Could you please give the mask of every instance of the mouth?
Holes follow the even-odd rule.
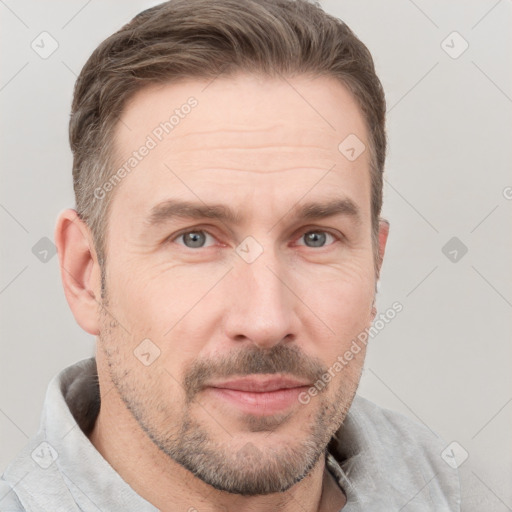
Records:
[[[235,407],[243,413],[261,416],[271,415],[284,412],[295,405],[299,405],[298,395],[310,387],[309,382],[286,376],[251,375],[247,377],[231,379],[227,381],[210,383],[204,390],[214,398]]]

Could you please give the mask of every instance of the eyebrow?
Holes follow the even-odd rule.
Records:
[[[199,202],[193,202],[174,199],[169,199],[158,204],[152,208],[145,224],[151,226],[158,226],[175,218],[194,219],[212,219],[231,224],[239,224],[244,220],[244,216],[224,204],[213,204],[209,205]],[[350,198],[340,198],[321,202],[308,202],[290,209],[283,217],[290,215],[297,220],[311,220],[325,218],[340,215],[352,217],[358,224],[361,220],[359,207]]]

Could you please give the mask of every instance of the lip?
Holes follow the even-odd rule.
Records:
[[[269,392],[284,389],[296,388],[300,387],[309,386],[309,382],[299,380],[291,377],[284,376],[280,376],[250,375],[252,376],[233,379],[227,381],[210,383],[208,387],[250,392]]]
[[[242,413],[259,416],[267,416],[284,412],[292,407],[300,404],[298,398],[300,393],[304,391],[309,387],[311,383],[284,376],[258,376],[231,379],[223,382],[210,383],[205,390],[216,400],[226,403],[232,407],[234,406]]]

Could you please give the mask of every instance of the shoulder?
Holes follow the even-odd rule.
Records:
[[[443,439],[429,427],[402,414],[379,406],[360,396],[356,396],[347,418],[349,432],[356,428],[363,429],[366,446],[372,448],[380,459],[383,467],[393,467],[394,471],[400,472],[400,466],[407,472],[409,467],[423,467],[422,471],[435,475],[436,484],[446,493],[458,496],[457,506],[463,512],[469,512],[492,508],[488,494],[483,493],[473,472],[471,460],[455,460],[457,457],[455,443]]]
[[[424,452],[435,454],[436,458],[441,460],[441,453],[445,446],[444,442],[437,433],[419,419],[415,420],[399,412],[382,407],[360,396],[356,395],[346,420],[350,425],[361,429],[367,442],[376,442],[385,449],[390,444],[395,447],[394,451],[399,452],[403,457],[403,450],[415,452],[420,449]],[[397,450],[395,443],[401,441],[401,449]]]
[[[415,420],[399,412],[384,408],[360,396],[356,396],[352,407],[347,418],[347,428],[353,433],[357,428],[357,436],[362,446],[371,447],[382,462],[386,461],[400,463],[405,466],[422,467],[424,472],[429,469],[436,473],[444,476],[447,481],[458,486],[458,472],[445,459],[443,453],[449,444],[443,439],[428,425],[419,419]]]
[[[2,477],[0,480],[0,512],[25,512],[25,510],[18,499],[16,494],[12,486],[6,481]]]
[[[86,439],[77,424],[76,418],[87,420],[91,418],[97,409],[96,394],[95,359],[91,358],[79,362],[63,370],[51,380],[46,393],[39,429],[31,438],[5,470],[0,480],[0,512],[10,512],[54,510],[64,510],[68,512],[79,510],[71,497],[63,474],[56,459],[68,461],[78,446],[72,444],[70,432],[76,432],[74,439]]]
[[[331,442],[330,448],[350,482],[362,497],[363,502],[371,496],[379,495],[384,496],[392,506],[408,503],[408,510],[440,510],[460,511],[460,487],[458,471],[443,459],[443,452],[448,444],[427,425],[394,411],[379,406],[357,394],[345,419]]]

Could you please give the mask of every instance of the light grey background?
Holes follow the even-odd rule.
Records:
[[[391,232],[381,280],[378,305],[381,312],[399,300],[405,309],[372,340],[360,390],[361,394],[385,407],[392,408],[428,425],[449,443],[456,440],[470,455],[461,468],[469,473],[474,486],[489,499],[493,511],[512,510],[512,378],[511,311],[512,307],[511,228],[512,188],[511,162],[512,92],[511,41],[512,3],[508,0],[471,1],[335,0],[321,2],[327,11],[345,20],[371,51],[387,95],[389,146],[386,174],[384,216],[391,220]],[[74,205],[67,127],[73,85],[77,74],[96,45],[141,10],[159,2],[81,0],[44,2],[0,0],[0,42],[2,53],[0,84],[1,134],[1,166],[0,221],[2,241],[0,274],[1,330],[0,377],[0,473],[36,430],[48,381],[64,367],[93,354],[94,339],[79,328],[70,311],[61,288],[57,255],[42,263],[31,250],[42,237],[52,238],[58,212]],[[30,47],[43,30],[49,32],[60,46],[45,60]],[[469,250],[462,258],[460,247],[441,248],[454,236]],[[457,31],[470,46],[456,59],[465,42],[453,33]]]

